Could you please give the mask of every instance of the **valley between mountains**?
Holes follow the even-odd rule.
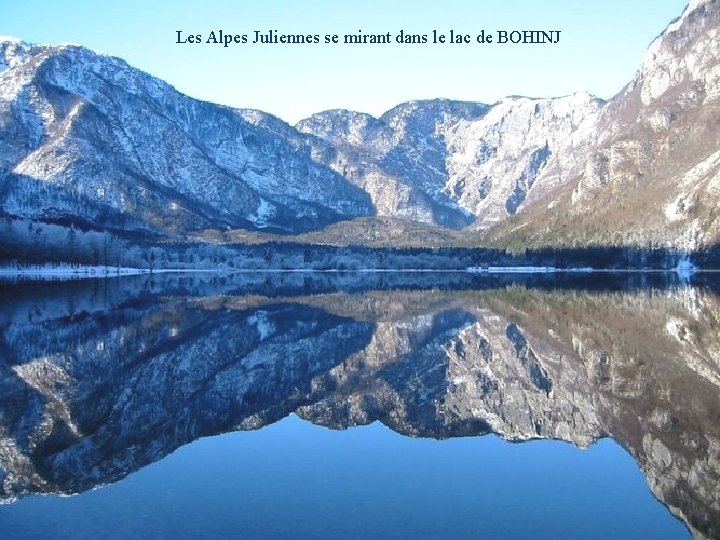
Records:
[[[504,253],[541,253],[543,263],[556,264],[558,250],[566,257],[586,256],[589,249],[625,254],[621,265],[641,266],[654,257],[670,268],[688,255],[706,266],[718,266],[720,229],[720,0],[692,0],[681,16],[651,43],[635,77],[608,102],[584,93],[555,98],[507,97],[492,105],[440,99],[402,103],[377,118],[360,112],[333,110],[320,112],[292,126],[266,112],[226,107],[186,97],[166,83],[111,57],[77,46],[32,45],[12,38],[0,42],[0,259],[20,263],[62,262],[144,267],[261,266],[285,249],[306,260],[316,250],[336,249],[333,261],[373,247],[391,255],[402,249],[464,249],[474,264],[488,264]],[[605,266],[618,262],[614,254]]]

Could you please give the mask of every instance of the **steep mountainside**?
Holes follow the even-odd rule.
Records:
[[[163,232],[182,232],[203,227],[253,227],[295,231],[322,226],[338,219],[371,214],[370,198],[337,174],[311,161],[308,150],[244,120],[237,111],[187,98],[172,87],[133,68],[122,61],[73,46],[45,47],[5,41],[0,46],[0,57],[6,67],[0,74],[0,187],[2,212],[29,217],[76,218],[109,228],[142,228]]]
[[[126,233],[131,232],[218,241],[220,231],[242,231],[219,241],[243,241],[245,230],[291,235],[328,228],[350,243],[375,242],[395,245],[392,239],[412,236],[414,244],[493,244],[503,246],[669,245],[695,250],[720,240],[720,0],[695,0],[651,45],[634,80],[608,103],[583,93],[553,99],[506,98],[493,105],[445,100],[413,101],[399,105],[379,117],[345,110],[322,111],[292,126],[265,112],[218,106],[185,97],[170,86],[116,59],[73,46],[37,46],[11,40],[0,41],[0,215]],[[66,233],[44,243],[58,242]]]
[[[458,229],[474,223],[481,229],[517,211],[532,186],[555,183],[569,161],[554,157],[573,145],[595,117],[601,102],[583,94],[548,100],[509,98],[495,105],[438,100],[401,104],[379,118],[348,111],[327,111],[302,121],[294,128],[265,112],[250,110],[235,110],[187,98],[166,84],[115,59],[73,46],[48,47],[5,41],[0,48],[4,68],[0,74],[0,152],[2,211],[11,215],[33,218],[74,220],[112,229],[143,229],[166,233],[181,233],[206,228],[252,228],[288,233],[317,229],[337,220],[374,215]]]
[[[406,103],[387,112],[379,119],[363,114],[346,111],[325,111],[300,122],[297,127],[300,131],[318,136],[344,152],[342,157],[325,163],[362,187],[370,194],[380,216],[400,216],[423,222],[453,227],[474,223],[473,228],[485,228],[517,212],[533,185],[536,190],[546,190],[564,176],[575,160],[567,156],[592,127],[601,102],[586,94],[553,99],[507,98],[492,106],[439,100]]]
[[[650,46],[635,78],[602,109],[586,149],[587,156],[577,174],[553,193],[532,193],[522,214],[500,226],[490,237],[497,242],[518,245],[556,243],[598,243],[673,244],[691,249],[720,240],[720,0],[696,0]]]

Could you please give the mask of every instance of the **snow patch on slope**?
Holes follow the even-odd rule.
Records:
[[[479,119],[455,121],[444,130],[448,151],[446,163],[448,179],[444,189],[462,207],[478,217],[477,227],[486,228],[516,212],[523,203],[535,193],[538,197],[570,177],[570,171],[579,165],[582,154],[573,150],[587,141],[602,103],[586,93],[579,92],[572,95],[553,99],[536,99],[517,97],[503,99]]]
[[[252,325],[256,326],[261,340],[263,340],[275,333],[276,330],[275,326],[269,318],[267,311],[258,311],[248,318],[248,322]]]
[[[260,198],[259,204],[255,212],[250,215],[248,219],[260,227],[264,227],[268,225],[270,221],[276,214],[276,207],[268,201],[262,198]]]

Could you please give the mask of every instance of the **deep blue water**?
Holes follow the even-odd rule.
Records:
[[[652,494],[632,458],[612,440],[604,439],[584,451],[560,441],[536,441],[513,445],[493,435],[440,440],[402,437],[379,423],[335,432],[292,416],[256,432],[237,432],[201,439],[116,483],[74,497],[32,496],[0,508],[0,534],[5,538],[394,538],[688,538],[688,531]]]

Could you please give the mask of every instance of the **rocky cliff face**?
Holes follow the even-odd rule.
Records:
[[[601,437],[613,437],[638,461],[655,495],[700,534],[717,537],[720,512],[720,431],[720,349],[716,329],[720,321],[720,307],[716,296],[691,288],[629,293],[546,292],[521,288],[458,292],[397,292],[303,296],[278,299],[232,292],[232,285],[204,284],[201,296],[184,296],[198,287],[190,280],[140,278],[142,287],[125,287],[124,282],[41,291],[35,286],[2,310],[0,381],[0,485],[6,501],[28,492],[75,493],[115,480],[199,437],[236,429],[257,429],[293,412],[315,423],[341,429],[378,420],[403,434],[438,438],[495,433],[509,440],[562,439],[584,448]]]
[[[720,3],[714,0],[692,1],[680,18],[672,23],[650,46],[635,78],[600,110],[590,137],[583,143],[585,156],[563,186],[550,193],[531,194],[523,215],[499,227],[492,236],[507,240],[513,236],[519,244],[575,241],[579,243],[648,243],[671,244],[690,249],[716,242],[720,236],[720,221],[717,209],[720,204],[720,70]]]
[[[49,47],[6,41],[0,48],[3,64],[0,100],[0,165],[2,172],[3,212],[31,218],[75,218],[100,227],[181,233],[202,228],[258,228],[294,233],[321,227],[333,221],[371,214],[460,229],[474,222],[484,228],[517,210],[549,161],[562,170],[564,161],[551,158],[583,132],[582,125],[591,123],[601,103],[583,94],[549,101],[510,98],[494,106],[439,100],[401,104],[378,119],[351,111],[326,111],[301,122],[294,128],[269,114],[250,110],[234,110],[186,98],[166,84],[115,59],[73,46]]]
[[[49,47],[4,41],[0,47],[5,68],[0,74],[0,184],[3,212],[37,218],[74,217],[96,226],[120,229],[139,228],[163,232],[183,232],[204,227],[251,227],[295,231],[319,227],[338,219],[371,214],[369,197],[337,174],[312,162],[307,149],[243,119],[238,111],[190,99],[163,82],[128,66],[122,61],[73,46]]]
[[[400,216],[418,221],[457,228],[472,223],[474,228],[486,228],[517,212],[531,190],[544,191],[561,181],[575,165],[574,148],[586,138],[602,102],[585,94],[576,95],[554,99],[508,98],[492,106],[443,100],[405,103],[387,112],[379,119],[348,111],[325,111],[300,122],[297,127],[301,132],[315,135],[343,151],[342,157],[327,164],[364,188],[370,195],[380,216]]]
[[[72,46],[48,47],[5,40],[0,46],[0,212],[15,216],[124,231],[135,230],[183,236],[201,229],[253,229],[292,234],[363,216],[467,230],[467,241],[521,246],[547,244],[670,244],[693,250],[716,241],[720,233],[718,168],[720,161],[718,37],[720,6],[716,0],[695,1],[652,43],[634,81],[607,103],[582,93],[555,99],[506,98],[493,105],[437,100],[402,103],[378,118],[342,109],[322,112],[291,126],[261,111],[235,110],[190,99],[168,85],[115,59]]]

